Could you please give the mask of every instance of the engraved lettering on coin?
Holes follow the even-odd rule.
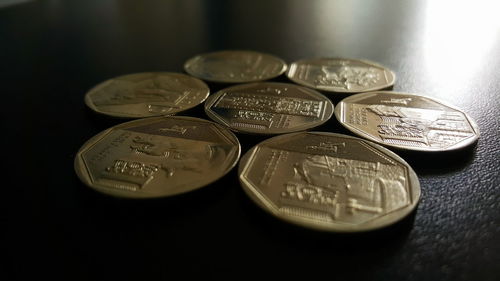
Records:
[[[86,94],[85,99],[86,104],[93,110],[110,116],[136,118],[175,114],[193,107],[201,103],[208,97],[209,89],[207,85],[199,79],[183,74],[177,73],[159,72],[157,73],[142,73],[125,75],[108,80],[98,85],[92,89]]]
[[[202,54],[194,57],[190,59],[185,63],[184,67],[187,73],[191,75],[207,81],[229,83],[237,83],[261,81],[276,77],[284,73],[287,67],[286,63],[282,60],[274,56],[267,54],[251,51],[221,51],[212,53]]]
[[[306,146],[307,149],[316,150],[320,150],[337,152],[340,146],[340,148],[344,148],[345,146],[345,142],[340,143],[326,142],[322,142],[318,144],[320,145],[312,145]]]
[[[307,59],[298,61],[291,64],[287,74],[289,79],[299,84],[313,88],[333,92],[355,93],[360,92],[371,91],[386,88],[393,85],[395,80],[395,74],[386,68],[375,63],[361,60],[326,58],[320,58],[316,59]]]
[[[262,208],[281,219],[307,227],[324,230],[350,232],[370,230],[390,225],[406,216],[415,208],[420,196],[420,189],[417,177],[409,165],[397,155],[378,145],[360,139],[338,134],[315,132],[308,133],[302,132],[274,137],[259,144],[244,155],[240,163],[239,174],[241,183],[246,193]]]
[[[163,128],[157,129],[161,132],[174,132],[182,134],[184,134],[186,133],[188,129],[196,129],[196,126],[188,126],[184,127],[182,126],[174,125],[170,128]]]
[[[333,110],[333,104],[323,95],[313,90],[291,84],[265,82],[240,85],[224,89],[209,97],[205,105],[205,111],[210,118],[236,131],[249,133],[266,134],[274,134],[291,132],[309,129],[325,122],[331,117]]]
[[[279,163],[282,161],[286,160],[288,153],[287,151],[272,150],[270,157],[266,160],[266,162],[264,166],[264,175],[261,180],[260,184],[268,185],[273,176],[274,176]]]
[[[99,134],[87,142],[80,150],[75,159],[75,169],[81,180],[92,188],[100,192],[119,197],[142,198],[161,197],[186,192],[206,185],[225,175],[236,163],[239,157],[240,149],[239,143],[235,136],[228,130],[219,125],[209,121],[188,117],[156,117],[129,122],[118,125]]]
[[[337,119],[347,128],[359,135],[382,144],[404,149],[427,151],[441,151],[454,149],[466,146],[477,140],[479,133],[477,126],[474,121],[463,112],[434,99],[417,95],[391,92],[375,92],[355,95],[342,100],[339,104],[336,111]]]

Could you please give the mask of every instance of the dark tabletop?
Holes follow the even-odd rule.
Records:
[[[495,1],[367,1],[185,1],[51,0],[8,5],[9,1],[0,1],[0,93],[3,97],[1,116],[4,179],[2,202],[2,255],[8,258],[1,265],[1,280],[28,280],[28,275],[68,280],[167,280],[186,279],[259,280],[268,276],[276,280],[296,279],[323,280],[500,280],[499,215],[500,156],[499,133],[500,5]],[[289,225],[270,216],[248,199],[238,183],[236,169],[212,185],[183,195],[162,199],[136,201],[112,198],[93,191],[80,182],[73,169],[74,156],[84,142],[97,133],[124,120],[98,116],[85,107],[83,100],[85,92],[103,80],[124,74],[152,71],[182,72],[185,60],[197,54],[221,49],[248,49],[274,54],[289,62],[308,57],[336,57],[361,58],[375,61],[393,70],[398,76],[393,90],[423,94],[440,99],[461,108],[477,121],[481,134],[477,144],[463,150],[445,153],[415,153],[395,151],[415,169],[421,183],[422,197],[416,211],[408,218],[386,229],[353,235],[317,232]],[[350,134],[334,118],[315,130]],[[238,134],[244,152],[265,138]],[[184,114],[206,118],[200,106]],[[328,94],[335,104],[345,96]],[[224,85],[209,84],[213,93]],[[275,81],[288,81],[282,76]]]

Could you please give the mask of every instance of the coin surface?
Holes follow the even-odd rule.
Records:
[[[239,165],[239,179],[244,190],[255,203],[266,211],[283,220],[306,227],[321,230],[337,232],[354,232],[371,230],[387,226],[400,220],[409,214],[416,206],[420,197],[420,187],[418,179],[411,167],[401,158],[387,149],[368,141],[340,134],[320,132],[300,132],[275,137],[265,140],[247,152],[242,158]]]
[[[284,73],[287,67],[286,63],[281,59],[272,55],[253,51],[248,51],[228,50],[202,54],[189,59],[184,66],[185,71],[191,75],[207,81],[226,83],[239,83],[260,81],[270,79],[278,76]]]
[[[209,96],[209,88],[204,82],[196,78],[181,73],[161,72],[152,72],[150,73],[140,73],[121,76],[102,82],[89,91],[85,97],[85,103],[93,110],[100,113],[116,117],[133,118],[139,118],[174,114],[191,108],[203,102]]]
[[[299,84],[309,87],[330,92],[355,93],[371,91],[383,89],[392,86],[395,81],[395,73],[386,68],[371,61],[339,58],[315,58],[311,59],[306,59],[297,61],[291,64],[286,74],[289,79]]]
[[[149,198],[169,196],[193,190],[205,186],[221,177],[234,167],[240,157],[240,145],[238,140],[232,132],[213,122],[197,118],[172,116],[170,117],[156,117],[132,121],[118,125],[102,132],[92,138],[84,144],[75,157],[75,170],[80,179],[88,186],[98,191],[112,196],[132,198]]]
[[[235,86],[224,89],[209,97],[205,103],[205,111],[210,118],[238,132],[261,134],[281,134],[309,129],[324,123],[332,116],[334,107],[330,100],[320,93],[314,90],[292,84],[267,82],[262,82]]]
[[[342,100],[336,107],[335,114],[340,123],[349,130],[358,135],[381,144],[403,149],[422,151],[444,151],[462,148],[475,142],[479,136],[479,129],[475,122],[467,114],[456,108],[432,98],[413,94],[380,91],[353,95]]]

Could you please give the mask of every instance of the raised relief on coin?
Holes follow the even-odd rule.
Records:
[[[410,94],[390,92],[374,92],[354,95],[342,100],[337,107],[336,116],[340,123],[353,132],[361,136],[382,144],[403,149],[426,151],[442,151],[460,148],[468,145],[477,140],[479,133],[476,123],[462,111],[431,98]]]
[[[163,197],[189,191],[206,185],[225,175],[237,162],[240,152],[240,147],[237,139],[230,131],[215,123],[197,118],[185,117],[156,117],[129,122],[118,125],[99,134],[87,142],[80,150],[75,159],[75,169],[78,175],[83,182],[98,191],[115,196],[135,198]]]
[[[244,155],[240,163],[239,172],[240,180],[245,191],[258,205],[279,218],[307,227],[329,231],[350,232],[370,230],[390,225],[406,216],[415,208],[420,196],[419,182],[411,167],[398,156],[382,147],[364,140],[338,134],[314,132],[309,133],[303,132],[271,138],[259,144]]]
[[[209,88],[205,83],[198,79],[184,74],[164,72],[151,73],[142,73],[125,75],[108,80],[98,85],[92,89],[86,94],[85,99],[86,104],[93,110],[99,113],[117,117],[138,118],[165,115],[171,115],[191,108],[203,102],[209,96]]]
[[[194,57],[188,60],[184,65],[185,71],[191,75],[207,81],[227,83],[239,83],[260,81],[270,79],[278,76],[284,73],[287,67],[286,63],[282,60],[272,55],[251,51],[220,51],[211,53],[203,54]]]
[[[214,120],[229,127],[233,130],[240,132],[262,134],[277,134],[305,130],[319,125],[327,121],[333,113],[333,104],[324,96],[318,92],[304,87],[283,83],[262,82],[235,86],[224,89],[209,97],[205,104],[205,110],[208,116]]]
[[[316,59],[307,59],[298,61],[291,64],[287,74],[289,79],[299,84],[313,88],[333,92],[354,93],[370,91],[386,88],[392,86],[395,80],[395,76],[393,72],[386,68],[375,63],[362,60],[327,58],[320,58]]]

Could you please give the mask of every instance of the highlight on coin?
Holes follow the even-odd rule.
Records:
[[[194,190],[210,184],[228,173],[236,164],[240,155],[240,145],[238,140],[232,132],[220,125],[210,121],[192,117],[172,116],[168,117],[155,117],[136,120],[120,124],[104,131],[87,141],[78,152],[75,158],[75,171],[81,181],[96,191],[117,197],[134,198],[152,198],[170,196]]]
[[[418,179],[414,171],[404,160],[384,147],[365,140],[345,135],[322,132],[300,132],[273,137],[261,142],[246,153],[241,159],[238,172],[241,185],[250,199],[267,212],[282,220],[311,229],[336,232],[355,232],[372,230],[388,226],[401,220],[412,212],[417,206],[420,196],[420,187]]]
[[[381,91],[353,95],[342,100],[337,106],[335,110],[336,117],[341,124],[352,132],[362,137],[381,144],[401,149],[423,151],[445,151],[459,149],[475,143],[479,136],[479,130],[474,120],[461,110],[436,99],[415,94]]]
[[[261,81],[271,79],[281,75],[286,71],[287,65],[283,60],[273,55],[263,53],[254,51],[236,50],[227,50],[197,55],[187,60],[184,66],[185,71],[191,75],[207,81],[223,83],[241,83]]]
[[[330,100],[320,93],[308,88],[286,83],[261,82],[234,86],[224,89],[209,97],[205,103],[205,111],[210,118],[219,123],[224,125],[237,132],[256,134],[277,134],[294,132],[309,129],[320,125],[329,120],[333,113],[333,105]]]
[[[371,91],[387,88],[393,85],[395,81],[395,74],[387,68],[371,61],[363,60],[339,58],[313,58],[296,61],[291,64],[286,74],[288,78],[298,84],[316,89],[330,92],[347,93],[355,93]]]
[[[175,114],[184,111],[202,103],[208,96],[210,91],[208,87],[203,81],[185,74],[169,72],[150,72],[144,73],[128,74],[104,81],[93,88],[85,95],[85,104],[95,112],[115,117],[132,118],[140,118]]]

